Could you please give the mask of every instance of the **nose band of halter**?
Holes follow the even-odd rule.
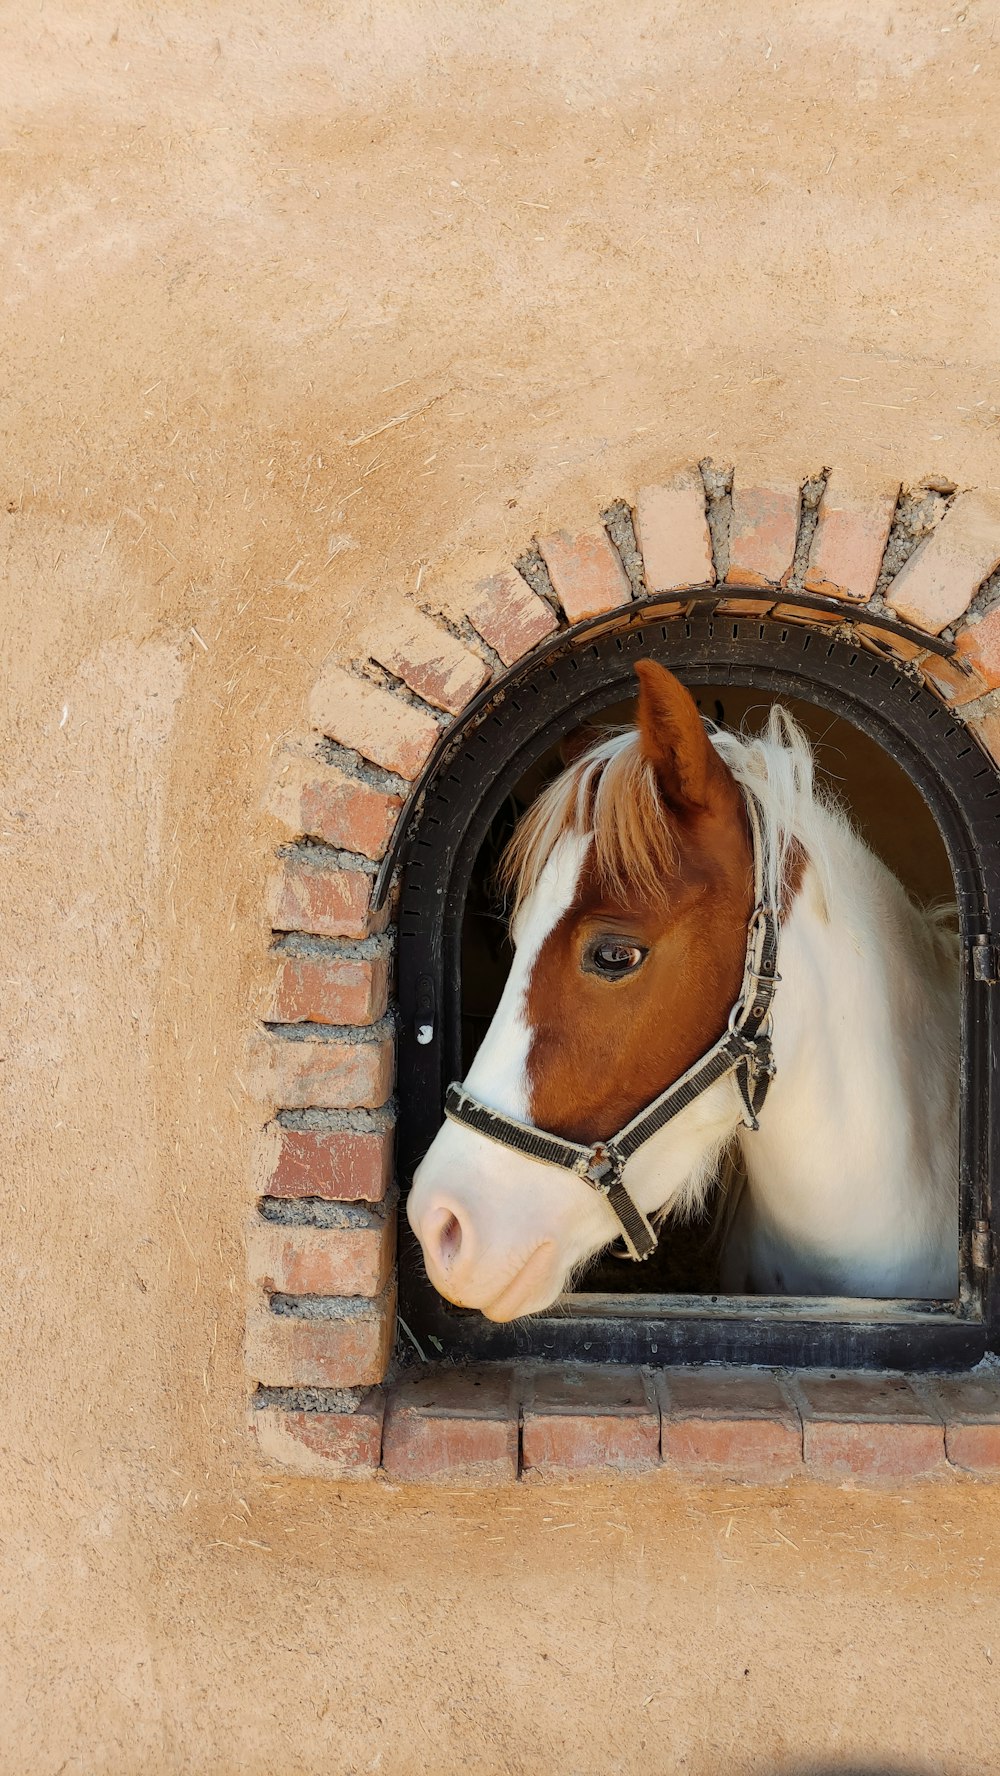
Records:
[[[744,787],[753,854],[755,906],[749,922],[743,981],[723,1035],[693,1066],[612,1137],[588,1147],[541,1130],[493,1109],[455,1083],[446,1088],[445,1113],[451,1119],[500,1144],[575,1175],[606,1199],[620,1222],[626,1253],[636,1261],[646,1260],[656,1248],[658,1235],[624,1186],[623,1175],[627,1163],[641,1147],[717,1081],[733,1073],[741,1097],[744,1125],[754,1131],[774,1072],[771,1038],[771,1008],[779,976],[776,971],[779,928],[778,909],[768,904],[766,838],[760,806],[752,792]]]

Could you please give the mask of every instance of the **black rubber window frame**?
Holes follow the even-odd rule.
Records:
[[[632,606],[617,620],[559,635],[480,697],[450,731],[416,790],[393,863],[402,862],[398,922],[400,1006],[398,1168],[404,1195],[414,1168],[440,1124],[444,1087],[460,1070],[461,924],[473,864],[497,808],[531,763],[568,730],[632,690],[635,658],[655,657],[690,683],[730,684],[807,700],[854,722],[910,775],[938,825],[953,870],[962,936],[962,1107],[959,1180],[961,1289],[954,1304],[887,1303],[848,1313],[831,1301],[722,1300],[714,1297],[580,1296],[530,1320],[503,1327],[446,1303],[427,1282],[421,1256],[403,1215],[400,1244],[400,1309],[426,1354],[480,1360],[545,1359],[639,1362],[709,1362],[946,1368],[969,1366],[998,1344],[1000,1306],[990,1226],[1000,1100],[997,988],[976,958],[989,951],[1000,892],[1000,779],[992,762],[952,712],[900,660],[869,651],[850,635],[803,623],[723,613],[705,602],[674,618]]]

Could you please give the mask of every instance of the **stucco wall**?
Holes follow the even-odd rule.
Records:
[[[330,650],[347,649],[370,613],[485,571],[543,527],[573,524],[691,455],[801,472],[805,463],[995,486],[999,480],[995,228],[997,45],[991,5],[764,6],[460,4],[149,8],[52,2],[8,9],[0,28],[4,92],[3,533],[5,1066],[3,1640],[0,1763],[11,1772],[241,1771],[771,1771],[841,1758],[968,1773],[995,1770],[1000,1624],[995,1493],[968,1484],[885,1499],[803,1487],[781,1494],[647,1487],[496,1498],[327,1488],[262,1478],[244,1418],[242,1237],[255,1115],[241,1088],[246,1027],[266,940],[263,888],[276,829],[257,810],[271,755]]]

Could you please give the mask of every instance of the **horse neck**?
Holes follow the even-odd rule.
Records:
[[[775,1076],[757,1131],[740,1133],[753,1216],[791,1249],[825,1255],[834,1269],[839,1262],[860,1293],[869,1267],[881,1293],[921,1280],[918,1253],[938,1248],[954,1209],[954,1081],[957,1076],[957,970],[927,917],[913,905],[899,883],[837,816],[823,817],[831,888],[824,894],[815,865],[808,865],[780,935],[780,983],[774,1005]]]

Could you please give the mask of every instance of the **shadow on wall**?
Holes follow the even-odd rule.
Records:
[[[770,1776],[942,1776],[939,1769],[932,1773],[928,1766],[919,1767],[908,1764],[835,1763],[824,1762],[820,1764],[796,1764],[773,1769]]]

